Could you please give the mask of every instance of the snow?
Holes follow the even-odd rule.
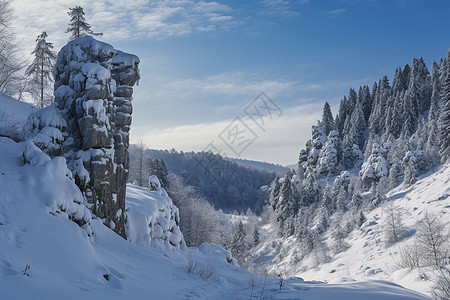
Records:
[[[5,136],[13,138],[17,140],[23,139],[22,126],[26,121],[29,115],[37,110],[37,108],[31,104],[8,97],[1,93],[0,94],[0,136]]]
[[[282,270],[290,276],[300,276],[309,280],[318,280],[335,284],[373,280],[386,280],[426,295],[430,294],[436,274],[433,268],[407,269],[397,269],[396,264],[400,259],[400,250],[409,247],[414,237],[418,223],[426,212],[437,214],[447,221],[450,214],[450,163],[447,164],[426,174],[422,175],[414,185],[407,185],[403,184],[394,189],[387,194],[388,199],[377,208],[366,214],[367,220],[359,229],[353,231],[345,241],[350,246],[346,250],[338,254],[330,261],[326,263],[317,262],[321,259],[313,254],[302,262],[295,263],[295,255],[302,252],[301,246],[293,237],[277,242],[284,243],[283,248],[289,250],[280,257],[272,243],[260,244],[253,255],[259,256],[259,265],[270,266],[266,269],[273,274]],[[396,244],[387,247],[385,240],[385,228],[387,213],[387,207],[392,204],[395,210],[400,212],[402,223],[406,233],[405,238]],[[274,230],[269,224],[261,228],[261,234]]]
[[[89,115],[89,110],[93,109],[93,114],[95,114],[97,120],[102,123],[107,123],[108,119],[106,113],[106,109],[104,105],[104,100],[102,99],[96,99],[94,100],[83,100],[82,104],[84,111],[88,113]]]
[[[181,232],[177,224],[179,223],[179,215],[177,207],[173,205],[172,201],[168,196],[164,189],[160,188],[154,191],[134,185],[129,184],[127,187],[126,210],[127,216],[127,236],[130,241],[138,245],[145,246],[152,246],[164,249],[176,248],[175,249],[185,248],[185,243]]]
[[[112,58],[112,62],[114,65],[127,66],[133,66],[139,63],[140,61],[140,59],[135,55],[130,54],[122,52],[123,51],[116,50],[117,54]]]
[[[266,278],[251,274],[234,263],[229,252],[215,245],[204,244],[197,248],[168,249],[164,247],[151,247],[141,241],[148,239],[141,234],[135,234],[142,240],[126,241],[117,235],[87,210],[81,193],[74,183],[62,157],[50,159],[30,142],[17,143],[7,138],[0,138],[0,241],[0,299],[109,299],[206,299],[249,299],[251,293],[256,300],[261,295],[275,299],[384,299],[427,299],[421,295],[384,281],[354,282],[331,284],[304,281],[298,278],[285,280],[282,292],[278,291],[278,279],[270,277]],[[128,185],[127,214],[131,226],[137,233],[139,224],[144,219],[167,219],[167,214],[176,211],[163,189],[152,192],[136,186]],[[28,264],[31,268],[25,272],[30,276],[22,274]],[[30,163],[24,165],[23,154]],[[86,223],[81,227],[77,224],[82,221]],[[255,284],[251,289],[252,279]]]

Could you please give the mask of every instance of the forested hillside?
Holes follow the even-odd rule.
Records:
[[[450,78],[449,73],[450,57],[434,62],[430,73],[426,66],[423,58],[414,58],[412,66],[406,65],[402,68],[397,68],[392,82],[385,76],[373,84],[372,90],[366,85],[359,88],[358,92],[354,89],[350,89],[349,94],[342,99],[337,114],[333,117],[329,104],[325,102],[322,120],[312,127],[312,137],[300,152],[297,173],[289,172],[272,183],[271,202],[279,230],[279,236],[295,236],[310,239],[313,246],[315,237],[324,232],[331,226],[333,230],[343,229],[347,232],[365,222],[364,209],[374,208],[383,201],[385,193],[401,183],[413,184],[419,176],[449,157]]]
[[[185,184],[195,188],[199,196],[203,197],[217,209],[221,209],[225,212],[246,212],[249,208],[255,213],[259,214],[266,203],[268,196],[267,192],[268,186],[275,177],[275,173],[272,173],[254,168],[241,166],[219,155],[213,154],[209,152],[178,152],[174,150],[144,150],[143,146],[135,145],[130,154],[131,163],[133,170],[130,174],[130,182],[136,180],[139,182],[139,177],[146,178],[151,174],[157,174],[159,178],[165,177],[170,173],[177,175],[183,178]],[[146,184],[145,179],[141,184]]]

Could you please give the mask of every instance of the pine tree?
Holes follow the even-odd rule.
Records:
[[[376,90],[374,96],[374,102],[372,112],[369,121],[370,126],[373,133],[378,134],[382,132],[384,128],[385,123],[387,106],[391,95],[391,88],[387,76],[384,76],[381,80],[380,78],[378,85],[373,85]]]
[[[364,115],[364,120],[365,118],[366,124],[369,120],[370,115],[372,108],[373,102],[372,95],[371,95],[369,87],[367,85],[363,85],[365,86],[361,87],[358,93],[358,102],[360,102],[361,103]]]
[[[241,220],[235,227],[235,228],[231,246],[232,255],[239,259],[241,258],[245,251],[245,244],[246,232],[243,224]]]
[[[292,173],[288,170],[283,179],[283,184],[282,182],[279,200],[275,209],[276,218],[279,228],[279,234],[282,235],[284,234],[284,228],[286,220],[291,216],[293,216],[293,208],[294,204],[293,203],[294,199],[293,194],[293,189],[291,180],[292,178]]]
[[[408,90],[412,99],[414,105],[415,113],[416,118],[425,111],[429,109],[431,92],[429,86],[429,72],[426,66],[424,59],[422,57],[419,59],[414,58],[409,81]]]
[[[69,12],[66,13],[71,17],[69,24],[68,23],[69,27],[67,28],[66,33],[71,33],[71,37],[70,40],[73,40],[79,37],[87,35],[100,36],[103,34],[101,33],[95,33],[91,30],[91,26],[86,22],[85,18],[85,14],[82,7],[78,6],[73,7],[75,8],[69,8]]]
[[[273,211],[275,211],[278,205],[278,203],[280,195],[281,187],[280,178],[277,176],[272,183],[272,187],[270,195],[270,199],[269,202],[272,207]]]
[[[348,128],[344,137],[344,145],[351,147],[355,144],[362,148],[364,145],[364,133],[366,126],[365,118],[364,117],[364,113],[362,109],[362,104],[358,101],[356,104],[354,109],[351,115],[349,124],[351,124],[349,130]]]
[[[320,124],[324,131],[327,136],[330,132],[330,131],[334,129],[334,125],[335,126],[333,117],[330,106],[328,102],[325,102],[323,109],[322,119],[321,124]]]
[[[428,116],[428,132],[426,146],[426,150],[429,156],[433,161],[438,156],[439,146],[439,132],[438,123],[440,111],[439,103],[441,99],[440,67],[434,60],[433,62],[431,76],[432,94],[430,104],[430,108]]]
[[[51,82],[53,82],[52,73],[54,64],[56,60],[56,54],[53,50],[53,44],[46,41],[48,34],[44,31],[36,38],[36,46],[32,54],[34,54],[34,58],[32,64],[27,68],[26,73],[27,76],[32,78],[30,82],[33,88],[39,91],[38,93],[32,92],[32,93],[35,104],[40,108],[50,105],[53,97],[49,94],[45,93],[48,89]]]
[[[449,159],[450,155],[450,67],[447,72],[443,86],[443,94],[444,102],[440,114],[439,121],[440,139],[439,137],[440,145],[440,152],[441,160],[445,161]],[[450,61],[450,50],[447,60]]]
[[[261,240],[260,239],[260,234],[257,228],[257,226],[255,226],[253,234],[253,241],[254,247],[255,247],[260,244]]]
[[[339,137],[339,133],[335,130],[332,130],[329,134],[326,142],[320,154],[319,161],[319,170],[321,173],[331,177],[340,169],[338,163],[342,155],[342,151],[341,146],[342,143]]]

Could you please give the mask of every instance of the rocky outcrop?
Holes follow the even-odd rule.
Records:
[[[126,222],[125,205],[126,182],[128,178],[129,160],[129,134],[131,122],[133,86],[139,78],[139,57],[124,53],[115,49],[110,45],[100,42],[89,36],[85,36],[72,41],[62,48],[59,53],[54,72],[55,82],[55,103],[47,109],[48,113],[31,115],[25,130],[32,134],[35,144],[52,156],[61,155],[65,157],[69,168],[72,172],[76,182],[86,197],[90,208],[95,215],[103,219],[104,223],[126,239],[125,226]],[[50,119],[58,121],[53,126]],[[58,120],[58,115],[62,120]]]

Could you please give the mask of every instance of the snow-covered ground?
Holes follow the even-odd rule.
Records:
[[[31,104],[8,97],[0,93],[0,136],[6,136],[20,139],[22,136],[22,127],[26,120],[29,114],[37,110],[37,108]]]
[[[311,255],[303,261],[294,262],[295,253],[302,253],[297,240],[290,238],[283,241],[283,249],[288,249],[280,261],[276,246],[268,245],[262,245],[256,250],[257,262],[268,267],[268,271],[274,273],[282,272],[290,276],[300,276],[306,280],[319,280],[331,283],[338,283],[371,280],[387,280],[429,296],[433,285],[433,280],[435,276],[433,268],[407,269],[400,269],[396,266],[401,260],[400,254],[402,249],[407,249],[411,244],[414,238],[418,224],[426,212],[438,215],[442,221],[448,223],[450,212],[450,164],[447,164],[422,176],[418,182],[411,186],[401,185],[388,193],[388,199],[376,209],[366,214],[367,220],[360,229],[353,231],[345,241],[349,245],[348,249],[338,254],[328,263],[320,263],[315,259],[322,259]],[[404,238],[399,242],[390,246],[385,243],[386,222],[389,208],[400,214],[404,232]],[[263,228],[266,232],[274,230],[269,224]]]
[[[239,267],[231,260],[229,252],[217,246],[205,244],[198,248],[178,249],[171,247],[141,245],[122,239],[88,211],[79,191],[71,178],[62,158],[51,159],[28,143],[17,143],[2,136],[0,145],[0,299],[97,299],[262,299],[385,299],[428,299],[419,294],[388,282],[376,281],[329,284],[314,282],[305,282],[298,278],[286,280],[280,292],[277,279],[256,276]],[[128,192],[135,205],[142,205],[149,201],[154,204],[145,205],[144,215],[159,215],[145,210],[152,206],[160,209],[159,203],[165,203],[161,191],[150,192],[129,185]],[[83,220],[83,228],[71,220]],[[24,149],[26,158],[29,163],[24,163]]]

